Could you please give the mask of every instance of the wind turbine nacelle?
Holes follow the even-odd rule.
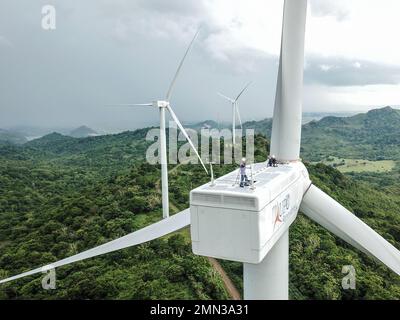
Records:
[[[260,263],[282,234],[286,231],[296,218],[303,195],[311,183],[305,166],[300,162],[296,162],[268,168],[266,163],[253,164],[253,175],[254,185],[241,188],[238,183],[238,170],[216,179],[214,185],[209,183],[192,190],[190,194],[191,229],[192,250],[194,254],[248,263]],[[246,175],[251,179],[250,170],[247,169]]]
[[[158,101],[153,101],[153,107],[161,108],[165,108],[167,107],[169,103],[166,101],[156,100]]]

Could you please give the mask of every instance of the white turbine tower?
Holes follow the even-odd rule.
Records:
[[[266,163],[253,164],[254,182],[253,188],[241,188],[231,183],[237,175],[237,170],[215,180],[213,184],[208,183],[191,191],[190,200],[190,208],[135,232],[102,245],[48,265],[0,281],[2,283],[28,276],[68,264],[146,242],[191,225],[192,250],[196,254],[243,262],[244,266],[244,299],[288,299],[288,276],[289,252],[288,230],[300,210],[310,218],[359,250],[375,258],[400,275],[400,252],[392,245],[353,214],[311,183],[307,170],[299,159],[301,119],[301,101],[305,27],[307,0],[285,0],[284,11],[282,41],[275,107],[271,149],[282,163],[276,167],[267,167]]]
[[[238,106],[238,100],[240,97],[249,86],[251,83],[250,81],[240,92],[237,97],[233,99],[221,93],[218,93],[221,97],[227,100],[231,103],[232,107],[232,142],[234,146],[236,142],[236,139],[235,130],[236,128],[236,117],[238,118],[241,129],[242,130],[243,129],[242,124],[241,118]]]
[[[162,202],[163,218],[169,218],[169,202],[168,179],[167,145],[166,144],[166,129],[165,110],[168,110],[172,118],[179,128],[185,137],[195,153],[207,174],[208,172],[197,150],[186,131],[174,112],[170,104],[171,97],[173,88],[186,58],[194,43],[199,33],[198,30],[190,43],[178,67],[167,92],[165,100],[156,100],[151,103],[133,104],[120,104],[117,106],[136,107],[144,106],[158,108],[160,113],[160,152],[162,195]]]

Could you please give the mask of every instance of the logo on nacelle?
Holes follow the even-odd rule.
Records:
[[[277,202],[272,209],[272,215],[274,218],[274,223],[273,230],[275,230],[276,225],[285,221],[286,217],[290,211],[290,194],[288,194],[284,196],[283,200]]]

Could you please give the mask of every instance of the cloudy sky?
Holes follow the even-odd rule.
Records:
[[[254,82],[241,100],[242,117],[246,120],[261,119],[272,115],[279,53],[283,0],[30,0],[0,0],[0,127],[19,125],[37,125],[51,127],[62,127],[86,124],[95,128],[109,130],[133,128],[155,123],[158,119],[157,110],[143,108],[139,109],[113,108],[104,105],[116,103],[145,102],[164,97],[177,65],[196,30],[201,26],[201,32],[179,78],[171,101],[176,112],[183,122],[190,122],[206,119],[226,121],[230,120],[230,109],[226,102],[216,95],[217,90],[233,97],[249,80]],[[304,111],[359,111],[386,105],[400,105],[400,46],[398,40],[400,1],[393,0],[310,0],[306,32],[306,47],[304,105]],[[42,25],[42,6],[52,3],[56,10],[56,30],[43,30]]]

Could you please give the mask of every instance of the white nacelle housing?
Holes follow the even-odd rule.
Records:
[[[153,106],[153,107],[160,108],[167,107],[169,103],[167,101],[163,101],[157,100],[158,101],[154,101],[152,102]]]
[[[209,183],[192,190],[190,194],[191,228],[192,248],[195,254],[236,261],[251,263],[260,263],[265,256],[279,238],[289,227],[296,217],[304,192],[310,186],[310,182],[307,171],[303,164],[298,162],[268,168],[266,163],[253,164],[253,170],[254,189],[249,186],[241,188],[238,183],[238,170],[228,174],[215,180],[215,186]],[[246,175],[251,179],[251,170],[247,169]]]

